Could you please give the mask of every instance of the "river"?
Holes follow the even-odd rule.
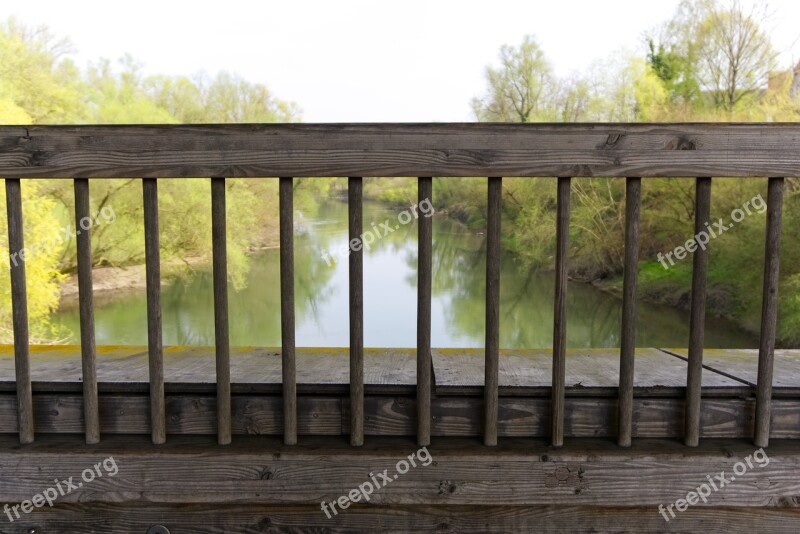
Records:
[[[348,347],[348,264],[346,256],[335,255],[347,244],[347,206],[344,202],[330,201],[317,206],[311,213],[297,213],[295,242],[296,332],[298,346]],[[398,228],[371,245],[364,257],[364,316],[365,345],[373,347],[414,347],[416,342],[416,267],[417,223],[398,224],[398,210],[369,202],[364,205],[364,230],[387,221]],[[472,232],[443,216],[433,220],[433,266],[432,343],[434,347],[483,347],[484,337],[485,236]],[[503,259],[501,275],[501,346],[505,348],[544,348],[552,346],[554,275],[549,272],[534,272],[520,268],[511,257]],[[280,346],[279,251],[269,250],[253,255],[245,286],[230,289],[231,344],[239,346]],[[164,344],[169,345],[211,345],[214,341],[212,278],[209,269],[183,277],[162,289]],[[567,347],[619,347],[621,299],[584,283],[569,283],[567,317]],[[127,292],[95,309],[97,344],[146,344],[146,303],[144,291]],[[686,347],[689,341],[688,312],[642,302],[638,303],[637,346],[662,347]],[[705,347],[726,348],[754,348],[758,341],[729,321],[709,317],[706,322]],[[71,342],[78,342],[79,313],[76,308],[59,311],[53,319],[72,333]]]

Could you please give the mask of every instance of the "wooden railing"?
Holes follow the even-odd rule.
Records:
[[[5,177],[10,251],[24,250],[20,178],[74,178],[76,223],[89,215],[89,179],[142,178],[145,231],[150,398],[152,441],[157,444],[167,440],[159,269],[158,180],[211,176],[218,442],[231,443],[231,393],[226,250],[226,178],[280,177],[280,266],[284,443],[297,444],[298,418],[295,349],[293,221],[293,176],[349,177],[349,235],[352,240],[362,234],[362,176],[419,176],[419,202],[432,198],[432,177],[488,176],[484,426],[484,444],[497,445],[498,433],[501,176],[552,176],[557,177],[557,247],[552,379],[552,445],[563,444],[565,407],[566,306],[571,177],[601,176],[626,178],[625,253],[618,414],[618,445],[629,446],[632,440],[635,328],[641,180],[648,177],[696,177],[695,231],[700,232],[709,221],[712,176],[769,178],[764,280],[755,423],[755,444],[766,447],[769,438],[774,346],[776,330],[783,176],[800,176],[800,124],[539,124],[358,124],[304,125],[0,127],[0,176]],[[420,445],[430,444],[432,371],[431,346],[432,231],[430,218],[419,218],[417,366],[417,439]],[[88,444],[100,441],[92,276],[91,234],[87,230],[77,240],[85,435]],[[708,258],[705,249],[694,252],[684,442],[692,447],[699,444],[705,303]],[[350,442],[356,446],[364,444],[363,250],[353,250],[349,257],[350,367]],[[20,442],[34,441],[25,266],[23,261],[11,271],[16,380]]]

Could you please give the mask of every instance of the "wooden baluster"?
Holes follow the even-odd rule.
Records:
[[[769,443],[771,422],[771,405],[774,351],[777,325],[780,249],[784,178],[769,178],[768,191],[768,200],[765,258],[761,324],[758,365],[755,424],[755,445],[759,447],[767,447]]]
[[[431,406],[432,384],[431,339],[432,274],[432,218],[424,214],[418,218],[418,261],[417,336],[417,395],[418,445],[425,446],[430,445],[431,433]],[[425,203],[432,204],[432,177],[420,177],[418,181],[418,202],[420,207]]]
[[[497,445],[498,433],[499,401],[499,346],[500,342],[499,321],[499,313],[501,250],[500,242],[502,181],[502,177],[490,177],[488,181],[486,282],[485,359],[485,376],[484,399],[485,414],[484,443],[489,446]]]
[[[218,444],[225,445],[231,443],[231,400],[229,322],[227,284],[227,246],[226,223],[226,193],[224,177],[211,177],[212,207],[213,273],[215,325],[216,367],[217,394]]]
[[[283,403],[284,425],[284,444],[293,445],[297,443],[297,412],[295,344],[294,266],[293,229],[293,177],[280,177],[279,181],[280,219],[280,269],[281,305],[282,361]]]
[[[85,178],[75,178],[74,183],[75,213],[75,228],[77,244],[77,258],[79,293],[80,328],[84,414],[85,439],[88,444],[97,444],[100,440],[98,392],[96,366],[96,348],[93,299],[91,232],[92,219],[90,215],[90,199],[89,180]]]
[[[639,253],[641,178],[626,178],[626,219],[623,294],[623,306],[621,324],[620,377],[619,385],[618,444],[624,447],[630,446],[632,438],[634,367],[635,345],[636,296],[638,273],[638,261]]]
[[[364,373],[363,350],[363,250],[361,239],[363,225],[362,214],[362,177],[350,177],[348,181],[348,210],[350,250],[349,259],[349,309],[350,331],[350,400],[351,420],[350,424],[351,444],[355,446],[361,446],[364,442]]]
[[[690,318],[690,335],[688,353],[687,382],[685,418],[685,445],[698,447],[700,434],[702,371],[705,319],[705,308],[707,281],[708,259],[707,245],[703,245],[694,250]],[[695,237],[702,232],[707,235],[710,214],[711,192],[711,178],[701,177],[696,179],[695,218]]]
[[[552,417],[551,444],[558,447],[563,445],[565,401],[565,370],[566,348],[566,304],[568,272],[569,233],[571,177],[559,177],[557,188],[556,249],[556,270],[554,316],[552,383]]]
[[[27,306],[26,274],[24,252],[23,220],[20,179],[5,178],[6,192],[9,252],[10,256],[10,273],[14,346],[19,438],[22,445],[34,442],[34,421],[29,353],[29,330]]]
[[[143,192],[146,268],[148,348],[151,426],[151,437],[154,444],[162,444],[166,442],[166,420],[164,374],[162,324],[159,229],[157,178],[144,178],[142,182]]]

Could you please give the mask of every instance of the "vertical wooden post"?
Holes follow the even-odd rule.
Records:
[[[284,444],[293,445],[297,443],[297,418],[295,338],[294,269],[293,226],[293,177],[280,177],[279,181],[280,245],[281,322],[282,342],[282,372],[283,394],[284,434]]]
[[[166,442],[166,420],[163,351],[162,320],[160,273],[159,226],[158,205],[157,178],[144,178],[142,182],[143,192],[146,274],[149,378],[151,425],[151,439],[154,444],[162,444]]]
[[[623,308],[621,322],[620,372],[618,418],[618,446],[627,447],[631,445],[632,435],[634,371],[635,340],[636,300],[638,273],[638,261],[639,253],[641,178],[626,178],[626,219],[623,294]]]
[[[698,447],[700,434],[702,372],[705,317],[705,308],[708,262],[707,244],[703,244],[694,251],[693,264],[690,321],[690,335],[688,353],[687,382],[685,422],[685,445]],[[702,232],[708,235],[707,223],[710,217],[711,189],[711,178],[701,177],[696,179],[695,218],[694,232],[696,237]]]
[[[212,201],[213,278],[214,294],[217,397],[218,425],[218,444],[225,445],[231,443],[231,402],[229,325],[227,283],[227,246],[226,223],[226,193],[224,177],[211,177]]]
[[[350,424],[351,438],[351,445],[360,446],[364,444],[364,373],[363,350],[363,248],[361,238],[363,225],[362,214],[362,177],[350,177],[348,181],[349,241],[350,248],[349,259],[349,305],[350,335],[350,400],[351,420]]]
[[[565,401],[566,317],[566,304],[568,273],[569,232],[571,177],[559,177],[557,188],[556,251],[556,270],[554,314],[553,353],[552,380],[552,417],[551,440],[552,445],[558,447],[563,445]]]
[[[8,238],[9,250],[13,329],[15,360],[15,373],[20,444],[28,444],[34,442],[34,420],[29,355],[29,330],[27,306],[26,274],[24,252],[23,219],[20,179],[5,178],[7,206]]]
[[[761,326],[758,363],[755,424],[755,445],[759,447],[767,447],[769,443],[771,422],[771,405],[774,353],[777,323],[781,230],[782,224],[782,208],[784,184],[784,178],[769,178],[768,191],[768,203],[765,255]]]
[[[499,403],[499,350],[500,338],[499,325],[501,248],[500,244],[501,234],[501,211],[502,177],[489,177],[488,182],[488,197],[486,279],[485,372],[484,402],[485,412],[484,443],[488,446],[497,445],[498,433]]]
[[[75,228],[77,243],[77,257],[79,296],[80,330],[84,408],[85,438],[88,444],[95,444],[100,442],[99,411],[96,366],[96,348],[93,297],[91,231],[92,219],[90,215],[90,199],[89,180],[85,178],[75,178],[74,183],[75,213]]]
[[[418,446],[424,446],[430,445],[431,433],[431,406],[432,382],[431,337],[432,275],[432,217],[424,215],[418,218],[418,295],[417,302],[418,306],[417,315],[417,394]],[[424,202],[432,203],[432,177],[420,177],[418,181],[418,202],[421,207]]]

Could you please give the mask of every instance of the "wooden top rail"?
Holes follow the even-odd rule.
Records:
[[[110,126],[0,126],[0,176],[30,178],[127,178],[329,176],[621,176],[800,176],[800,123],[572,124],[363,124],[278,124]]]

